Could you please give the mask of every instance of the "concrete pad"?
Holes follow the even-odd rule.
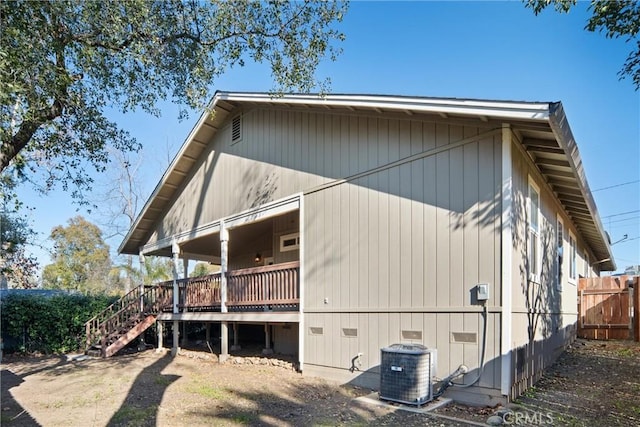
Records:
[[[375,392],[368,395],[359,397],[354,400],[370,404],[416,413],[424,413],[429,412],[446,405],[452,402],[452,399],[448,398],[439,398],[419,406],[406,404],[390,401],[380,399],[378,393]]]
[[[368,395],[359,397],[353,400],[366,404],[380,406],[391,409],[424,414],[433,417],[447,420],[468,425],[481,426],[486,427],[486,424],[440,414],[433,413],[434,410],[447,405],[453,402],[453,400],[449,398],[438,398],[421,406],[409,405],[380,399],[378,393],[375,392]]]

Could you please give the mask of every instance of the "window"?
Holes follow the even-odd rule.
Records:
[[[589,277],[589,258],[588,254],[585,249],[585,251],[583,253],[583,277]]]
[[[293,233],[289,234],[280,236],[280,252],[284,252],[299,249],[300,242],[299,233]]]
[[[563,261],[564,239],[564,227],[561,219],[559,217],[557,220],[557,225],[556,234],[557,238],[556,253],[556,286],[557,290],[562,290],[563,269]]]
[[[539,222],[540,216],[539,212],[540,202],[539,190],[530,180],[528,190],[528,250],[529,278],[533,281],[539,281],[540,265],[539,257],[540,253],[539,244],[540,246],[539,231],[540,231]]]
[[[569,263],[569,277],[572,281],[576,279],[576,242],[574,236],[570,234],[569,239],[570,250]]]

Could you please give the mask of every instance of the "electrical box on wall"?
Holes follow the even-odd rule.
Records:
[[[489,299],[489,284],[485,283],[481,283],[476,285],[476,293],[477,291],[476,297],[478,301],[485,301]]]

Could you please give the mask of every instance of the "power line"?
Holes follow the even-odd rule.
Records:
[[[601,216],[601,219],[606,218],[614,217],[619,216],[626,215],[628,214],[640,212],[640,210],[635,210],[631,211],[620,213],[610,215],[606,216]]]
[[[614,220],[612,222],[611,220],[606,222],[607,224],[611,224],[616,223],[630,221],[636,221],[640,220],[640,216],[634,216],[632,217]]]
[[[593,190],[591,190],[592,194],[594,192],[606,190],[623,186],[640,182],[640,180],[634,180],[636,181],[631,181],[614,185],[597,189]]]

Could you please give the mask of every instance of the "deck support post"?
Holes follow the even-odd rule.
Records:
[[[205,340],[210,346],[211,344],[211,324],[212,323],[208,322],[206,323],[205,324]]]
[[[187,334],[187,322],[183,320],[182,325],[182,329],[181,344],[180,342],[181,347],[185,347],[187,343],[188,339]],[[188,279],[188,268],[189,260],[186,256],[182,260],[183,264],[183,268],[182,275],[184,279]],[[184,296],[185,294],[185,300],[183,303],[183,312],[189,311],[186,306],[187,302],[187,289],[185,286]]]
[[[221,322],[221,334],[220,339],[221,345],[221,349],[219,357],[219,363],[223,363],[229,358],[228,339],[228,322]]]
[[[157,347],[156,352],[162,352],[163,350],[163,322],[158,320],[157,325]]]
[[[234,342],[231,348],[232,351],[236,351],[241,350],[241,346],[238,343],[238,334],[239,326],[237,322],[234,322],[233,324]]]
[[[174,319],[172,328],[173,334],[173,340],[172,348],[171,352],[172,356],[176,356],[179,352],[180,348],[179,347],[179,324],[180,322]]]
[[[174,241],[172,244],[173,272],[173,314],[179,314],[179,289],[178,285],[179,275],[179,251],[180,253],[179,245]],[[179,353],[179,321],[175,320],[173,322],[173,340],[171,353],[174,357]]]
[[[186,329],[187,322],[185,321],[183,321],[181,325],[182,326],[180,347],[182,348],[186,346],[187,342],[187,327]]]
[[[228,249],[229,233],[225,226],[224,221],[221,221],[220,226],[220,243],[221,247],[220,266],[220,287],[221,313],[227,313],[227,308],[226,304],[227,300],[227,280],[228,258]],[[222,363],[226,361],[229,357],[228,350],[228,322],[221,322],[221,351],[219,357],[219,361]]]
[[[273,350],[271,347],[271,336],[270,331],[271,333],[271,328],[269,324],[265,322],[265,349],[263,349],[262,354],[264,355],[268,355],[273,354]]]

